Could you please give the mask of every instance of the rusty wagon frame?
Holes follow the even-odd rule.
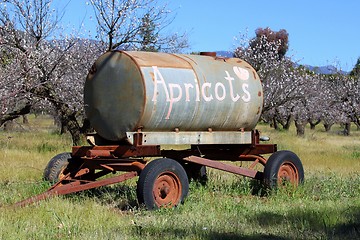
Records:
[[[139,176],[137,184],[137,195],[140,204],[145,204],[147,209],[156,209],[162,207],[173,207],[183,202],[188,192],[190,179],[199,180],[207,175],[205,167],[212,168],[262,181],[270,188],[275,188],[285,180],[297,185],[304,180],[304,171],[300,159],[293,153],[289,151],[277,151],[277,145],[260,143],[261,138],[259,131],[215,132],[210,129],[206,132],[181,132],[177,130],[172,133],[148,133],[139,131],[127,134],[130,142],[124,142],[116,144],[108,142],[97,135],[90,135],[88,139],[90,146],[74,146],[71,153],[61,153],[50,160],[44,172],[44,179],[57,182],[45,192],[14,204],[18,206],[24,206],[54,196],[72,193],[117,183]],[[163,135],[167,134],[166,141],[176,145],[182,144],[182,141],[190,143],[188,147],[180,150],[164,149],[162,144],[153,144],[152,139],[156,139],[154,143],[160,143]],[[250,167],[242,167],[231,164],[225,161],[244,161],[251,162]],[[118,173],[122,174],[104,178],[105,175]],[[263,167],[264,171],[258,171],[257,165]],[[267,159],[262,156],[267,154],[273,154]],[[148,157],[158,158],[147,162]],[[227,144],[215,144],[221,140]]]

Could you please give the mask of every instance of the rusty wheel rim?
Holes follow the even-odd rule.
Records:
[[[297,186],[299,181],[299,176],[298,171],[296,167],[292,162],[286,161],[280,166],[278,173],[278,181],[279,185],[285,185],[286,183],[290,183]]]
[[[65,171],[67,167],[68,166],[63,166],[58,176],[58,181],[59,179],[58,186],[62,186],[63,185],[62,180],[65,180],[67,178],[68,174],[69,173],[65,173]]]
[[[66,168],[67,167],[63,167],[60,172],[59,175],[59,180],[65,179],[64,178],[66,175],[64,172]]]
[[[182,187],[179,179],[174,173],[170,172],[166,172],[162,174],[156,179],[153,189],[153,194],[155,202],[158,207],[172,207],[176,205],[180,200],[181,197]]]

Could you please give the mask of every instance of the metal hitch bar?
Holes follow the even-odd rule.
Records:
[[[51,197],[73,193],[99,187],[102,186],[119,183],[135,177],[139,174],[135,171],[131,172],[128,172],[121,175],[101,180],[93,181],[89,182],[85,182],[81,180],[75,180],[63,185],[60,183],[64,180],[61,180],[50,188],[45,192],[40,194],[18,202],[13,205],[15,207],[23,207],[39,201],[47,199]]]

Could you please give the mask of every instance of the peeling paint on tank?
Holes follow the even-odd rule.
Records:
[[[241,128],[251,130],[255,127],[260,116],[263,103],[261,81],[251,81],[259,77],[247,62],[235,58],[223,59],[212,56],[187,55],[159,53],[135,52],[125,52],[115,51],[100,57],[96,64],[97,68],[103,69],[94,75],[89,74],[86,85],[85,100],[87,114],[91,113],[89,118],[96,131],[104,138],[110,140],[120,140],[126,137],[126,132],[134,131],[141,125],[144,131],[172,131],[176,128],[186,131],[201,131],[211,128],[217,131],[235,131]],[[92,110],[95,106],[102,111],[96,111]],[[113,66],[106,66],[109,60]]]

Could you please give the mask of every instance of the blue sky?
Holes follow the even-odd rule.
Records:
[[[316,66],[322,66],[331,64],[336,65],[347,71],[351,70],[360,56],[360,1],[354,0],[337,1],[333,0],[304,0],[300,1],[278,0],[271,1],[267,0],[244,1],[238,0],[182,0],[172,1],[158,0],[162,3],[168,2],[170,9],[174,10],[176,16],[168,31],[188,31],[191,47],[189,51],[207,51],[232,50],[236,47],[237,41],[233,39],[243,33],[247,33],[249,37],[253,37],[257,28],[269,27],[274,30],[286,29],[289,34],[289,50],[288,54],[294,60],[302,64],[308,64]],[[86,5],[87,0],[70,0],[63,21],[77,26],[84,20],[84,24],[95,36],[94,20],[89,19],[93,17],[92,8]]]

